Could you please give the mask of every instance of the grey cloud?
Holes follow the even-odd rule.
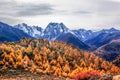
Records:
[[[87,15],[94,13],[92,12],[85,10],[87,11],[83,10],[85,11],[81,10],[79,11],[75,11],[74,13]]]
[[[36,3],[31,4],[33,3],[28,3],[18,4],[17,2],[13,1],[9,2],[11,1],[4,0],[6,1],[0,1],[0,14],[2,15],[6,15],[17,16],[15,17],[20,16],[32,16],[41,15],[45,15],[52,14],[54,10],[53,7],[53,5],[51,5],[48,3],[34,4]]]
[[[120,15],[119,12],[120,14],[120,3],[112,1],[107,0],[103,0],[97,1],[94,0],[95,3],[97,4],[95,10],[93,10],[97,13],[95,14],[101,15],[110,16],[114,15],[115,16]]]
[[[108,16],[110,16],[115,15],[113,16],[118,15],[120,15],[120,3],[118,2],[107,0],[92,0],[87,2],[90,2],[86,4],[87,3],[80,3],[79,7],[78,5],[79,8],[75,11],[73,11],[73,14],[88,15],[95,14],[96,15],[100,15],[105,16],[103,15]],[[84,0],[86,1],[88,0]]]
[[[14,10],[16,6],[13,4],[17,4],[13,1],[4,0],[0,1],[0,15],[4,15],[9,16],[10,15],[14,15],[15,11],[16,10]]]
[[[17,15],[20,16],[29,16],[42,15],[48,15],[53,13],[54,9],[52,8],[53,6],[49,4],[36,4],[38,5],[34,4],[23,4],[25,5],[21,5],[17,7],[18,10]]]

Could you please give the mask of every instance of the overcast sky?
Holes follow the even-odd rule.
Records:
[[[115,28],[120,29],[120,0],[0,0],[0,21],[13,25],[20,23],[26,23],[29,25],[36,25],[40,26],[44,28],[48,25],[49,22],[59,22],[57,23],[63,22],[68,28],[73,29],[85,28],[86,29],[99,30],[99,29],[115,27]]]

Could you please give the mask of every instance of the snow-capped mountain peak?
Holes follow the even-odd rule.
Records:
[[[52,40],[59,36],[60,34],[68,32],[69,29],[62,23],[55,23],[51,22],[51,24],[50,22],[44,31],[43,39],[44,38],[50,40]]]
[[[22,30],[26,33],[28,34],[29,32],[30,27],[26,24],[24,23],[16,25],[15,24],[15,28],[21,29]]]
[[[36,26],[29,26],[25,23],[20,24],[14,26],[14,27],[19,29],[23,31],[31,36],[36,38],[40,38],[43,31],[44,30],[40,27]]]

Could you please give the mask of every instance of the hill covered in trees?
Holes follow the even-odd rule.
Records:
[[[69,45],[63,42],[55,41],[51,41],[49,42],[48,40],[38,39],[39,40],[29,39],[25,38],[17,42],[12,42],[0,43],[0,70],[2,71],[6,71],[10,69],[21,69],[26,71],[30,71],[31,73],[38,74],[48,74],[46,75],[52,74],[56,76],[62,76],[71,78],[75,77],[75,75],[81,72],[85,72],[88,71],[92,72],[97,71],[100,75],[107,74],[113,74],[120,73],[120,68],[119,68],[111,63],[108,62],[98,57],[91,53],[86,52],[77,48],[75,48],[71,45]]]

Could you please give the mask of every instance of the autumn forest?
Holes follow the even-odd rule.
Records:
[[[40,39],[36,40],[34,39],[30,39],[24,38],[19,41],[15,42],[8,42],[0,43],[0,69],[3,71],[5,71],[9,69],[22,69],[20,70],[28,71],[35,74],[45,74],[49,75],[52,74],[55,76],[61,77],[62,76],[72,78],[74,78],[78,73],[83,72],[95,72],[100,75],[109,74],[115,74],[120,73],[120,68],[116,66],[111,63],[104,60],[103,59],[96,56],[92,53],[81,50],[78,48],[76,48],[71,45],[69,45],[64,42],[55,41],[51,41]]]

